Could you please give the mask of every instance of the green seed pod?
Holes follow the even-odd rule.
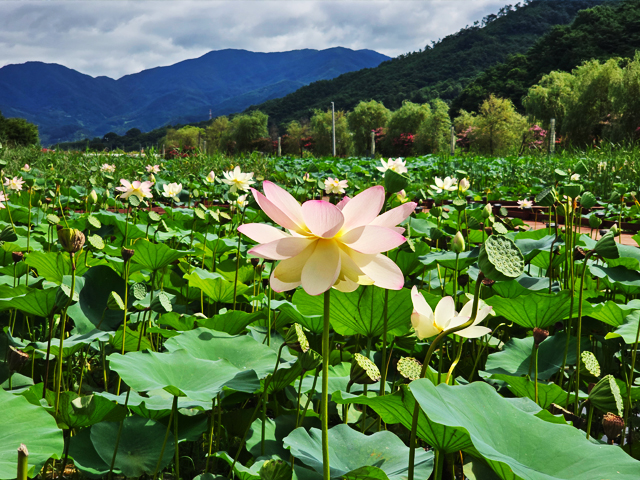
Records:
[[[273,459],[265,461],[259,471],[260,480],[289,480],[292,478],[293,472],[290,465],[281,460],[275,460]]]
[[[397,364],[397,370],[400,375],[407,379],[412,380],[416,380],[420,378],[421,371],[423,365],[416,359],[412,357],[402,357]]]
[[[596,197],[590,192],[585,192],[581,195],[580,199],[580,203],[581,207],[588,210],[589,209],[593,207],[596,203]]]
[[[322,362],[322,356],[313,350],[309,349],[307,351],[301,354],[298,358],[303,371],[307,372],[315,369],[319,367]]]
[[[114,291],[111,291],[108,297],[107,302],[107,309],[111,310],[122,311],[126,308],[122,299],[118,293]]]
[[[591,215],[590,217],[589,215],[589,225],[591,229],[597,229],[601,226],[602,222],[600,218],[595,215]]]
[[[600,380],[593,388],[589,394],[588,399],[595,407],[604,412],[616,411],[619,416],[623,416],[623,403],[620,390],[613,376],[611,375],[607,375]]]
[[[378,367],[368,358],[358,353],[355,353],[353,359],[350,372],[350,383],[353,383],[363,385],[373,384],[379,381],[381,377]]]
[[[292,327],[288,331],[284,341],[287,346],[291,349],[301,353],[307,352],[309,349],[309,343],[303,329],[301,325],[294,323]]]
[[[496,281],[508,281],[519,277],[524,271],[524,259],[520,250],[510,238],[502,235],[490,235],[480,249],[478,262],[481,270],[486,278]]]
[[[595,377],[599,377],[601,373],[600,365],[595,356],[592,352],[588,351],[582,351],[581,358],[583,363],[589,373]]]
[[[80,230],[71,228],[63,228],[58,231],[58,239],[62,246],[65,251],[72,254],[77,252],[81,250],[85,242],[85,236]]]

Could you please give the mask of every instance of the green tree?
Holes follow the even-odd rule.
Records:
[[[198,147],[205,134],[205,129],[193,126],[186,126],[176,130],[170,130],[168,131],[165,143],[169,146],[173,146],[182,148],[187,147]]]
[[[207,153],[220,152],[225,152],[229,149],[228,144],[231,139],[230,136],[230,122],[227,116],[221,116],[214,119],[210,125],[206,127],[204,136],[207,143]]]
[[[353,135],[354,152],[359,155],[364,155],[371,147],[371,131],[377,129],[386,125],[390,115],[390,111],[380,102],[373,100],[368,102],[362,101],[347,115],[348,126]]]
[[[283,143],[282,145],[283,153],[295,155],[302,155],[303,151],[303,144],[302,139],[310,136],[310,132],[309,125],[301,123],[297,121],[291,121],[286,127],[286,134],[283,138]]]
[[[314,143],[314,153],[318,155],[330,155],[332,152],[332,113],[330,109],[325,112],[319,110],[314,110],[314,114],[310,121],[310,128]],[[335,111],[336,154],[342,156],[350,154],[352,145],[352,138],[351,133],[348,128],[348,122],[344,111]]]
[[[38,127],[24,119],[20,118],[5,118],[0,114],[0,142],[13,146],[23,146],[40,145]]]
[[[255,140],[268,136],[268,116],[260,111],[256,110],[250,113],[238,115],[231,120],[230,125],[231,137],[235,143],[236,149],[241,152],[252,150],[252,145]]]
[[[451,120],[449,114],[449,107],[444,101],[437,99],[431,102],[431,108],[430,115],[420,125],[418,129],[415,144],[416,151],[422,153],[434,153],[447,151],[449,149],[450,141]]]
[[[402,134],[416,134],[420,128],[421,124],[427,120],[431,113],[431,107],[427,104],[418,104],[405,100],[400,108],[391,113],[386,126],[386,133],[384,145],[385,150],[397,154],[406,155],[410,154],[410,146],[407,147],[404,143],[400,144],[398,142]]]

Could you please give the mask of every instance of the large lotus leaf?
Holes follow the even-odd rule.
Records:
[[[331,298],[330,321],[336,332],[342,335],[360,334],[366,336],[377,336],[383,334],[384,316],[384,306],[385,290],[374,286],[367,286],[350,293],[345,293],[332,289]],[[388,332],[401,335],[407,332],[410,328],[410,318],[413,307],[410,298],[410,292],[407,288],[399,291],[388,291],[388,305],[387,309],[388,327]],[[322,296],[312,296],[300,289],[295,292],[293,299],[294,304],[302,315],[322,315],[324,305]]]
[[[0,300],[0,310],[15,308],[25,313],[26,315],[42,317],[48,317],[55,307],[55,301],[58,288],[49,288],[44,290],[38,289],[28,289],[27,293],[21,294],[15,291],[11,299],[4,299]]]
[[[623,266],[609,267],[604,267],[596,265],[591,265],[589,268],[592,275],[605,280],[611,287],[615,286],[619,290],[626,294],[634,294],[640,292],[640,273],[634,270],[630,270]]]
[[[508,320],[528,328],[532,328],[536,327],[543,328],[554,324],[566,318],[570,315],[571,309],[570,300],[571,292],[567,290],[556,294],[538,293],[534,293],[527,295],[523,295],[513,298],[503,298],[498,296],[494,296],[486,300],[487,304],[493,306],[495,314],[502,316]],[[574,303],[574,315],[577,315],[578,310],[577,299]]]
[[[81,430],[70,438],[69,455],[74,461],[75,466],[88,477],[94,479],[99,479],[106,475],[110,469],[109,465],[100,457],[96,451],[90,436],[92,431],[89,427]],[[119,474],[121,473],[118,468],[114,468],[114,473]]]
[[[291,433],[295,429],[296,415],[281,415],[273,419],[267,418],[265,425],[265,455],[269,457],[276,456],[285,461],[289,461],[290,452],[283,447],[283,439]],[[246,441],[246,448],[256,458],[261,456],[262,423],[262,419],[257,419],[252,423],[249,436]],[[311,417],[307,417],[302,420],[305,427],[320,427],[320,422],[318,418]]]
[[[80,335],[73,335],[64,339],[62,357],[66,358],[81,350],[84,346],[88,345],[95,341],[107,341],[109,337],[109,333],[95,330],[88,333]],[[46,354],[48,342],[35,342],[31,343],[23,342],[27,350],[34,349],[40,353]],[[51,342],[50,351],[50,355],[54,356],[58,356],[59,352],[59,345],[60,339],[54,337]]]
[[[133,244],[132,248],[135,252],[132,261],[142,265],[152,271],[158,270],[191,253],[190,251],[177,250],[173,249],[162,243],[156,244],[144,239],[140,239]]]
[[[533,336],[522,339],[512,338],[504,345],[503,350],[489,355],[482,376],[487,376],[493,374],[503,374],[515,376],[527,375],[530,369],[533,344]],[[539,380],[547,380],[561,368],[563,359],[566,340],[566,332],[561,332],[546,339],[539,347],[538,354]],[[576,361],[576,339],[571,337],[567,357],[567,365],[574,365]],[[589,342],[582,341],[581,346],[583,350],[590,349]],[[533,374],[533,366],[530,370]]]
[[[560,404],[564,404],[567,400],[568,396],[571,403],[576,396],[573,394],[569,394],[556,384],[538,382],[538,403],[541,408],[546,409],[553,403]],[[525,377],[518,377],[501,374],[497,374],[490,377],[493,379],[501,380],[507,383],[509,390],[517,396],[528,398],[535,401],[535,383]]]
[[[608,301],[598,304],[583,309],[583,315],[594,318],[614,327],[620,327],[624,322],[626,317],[634,310],[640,309],[640,300],[633,300],[626,304],[618,304],[612,301]]]
[[[554,244],[555,235],[546,235],[541,238],[522,238],[521,234],[517,234],[514,240],[517,247],[518,246],[524,257],[526,262],[528,262],[541,252],[549,252],[552,245],[557,247],[564,243],[559,239]]]
[[[351,363],[347,362],[343,362],[336,365],[329,366],[328,392],[331,394],[338,391],[346,391],[350,378]],[[303,392],[310,392],[313,385],[313,375],[308,375],[303,380],[303,384],[302,388]],[[320,369],[315,388],[316,393],[321,393],[321,388],[323,375]],[[368,391],[372,392],[380,390],[380,382],[368,385]],[[350,391],[355,392],[362,392],[364,386],[359,384],[353,384]],[[388,383],[385,391],[389,391],[390,386]]]
[[[273,372],[277,357],[276,352],[264,344],[258,342],[249,335],[233,336],[223,332],[219,332],[204,328],[198,328],[168,339],[164,347],[169,351],[174,351],[180,349],[185,349],[193,356],[200,359],[213,360],[225,359],[240,370],[254,370],[260,379]]]
[[[107,309],[107,304],[110,293],[114,290],[123,300],[125,296],[125,281],[110,267],[103,265],[92,267],[83,276],[84,284],[79,294],[79,301],[68,308],[68,313],[75,323],[75,332],[81,334],[87,333],[97,328],[104,331],[116,330],[123,321],[123,312],[121,311]],[[133,299],[131,295],[128,300],[129,307],[133,304]]]
[[[234,476],[240,480],[260,480],[260,470],[263,464],[267,461],[266,458],[260,459],[253,463],[250,467],[246,467],[239,462],[235,462],[233,457],[232,457],[225,451],[214,453],[214,457],[224,460],[230,467],[234,464],[233,471]],[[203,480],[210,480],[206,478]]]
[[[110,335],[109,344],[117,351],[122,351],[123,341],[124,343],[124,348],[125,352],[134,352],[139,350],[141,351],[152,348],[151,341],[145,336],[140,337],[141,333],[140,328],[137,330],[133,330],[127,326],[126,329],[126,334],[124,329],[121,325],[113,335]]]
[[[297,306],[286,300],[271,300],[271,308],[279,310],[278,323],[282,321],[286,323],[298,323],[306,328],[314,334],[321,334],[323,330],[323,314],[316,314],[312,315],[308,314],[303,315],[298,309]]]
[[[483,457],[504,467],[523,479],[532,480],[546,480],[561,479],[565,480],[604,479],[629,480],[638,478],[640,464],[616,446],[597,444],[585,439],[583,432],[567,426],[548,422],[519,410],[498,394],[492,386],[482,382],[476,382],[463,386],[434,385],[426,379],[411,382],[410,387],[415,399],[433,422],[452,427],[464,428],[468,433],[475,448]]]
[[[439,252],[431,253],[419,257],[419,261],[427,268],[433,268],[437,264],[450,269],[455,269],[456,265],[456,254],[452,251],[447,251],[445,252]],[[458,256],[458,269],[462,270],[477,262],[479,252],[479,248],[475,248],[469,251],[461,252]]]
[[[621,265],[633,270],[640,270],[640,249],[634,246],[615,243],[620,257],[615,259],[605,258],[609,267],[613,267]]]
[[[627,316],[626,316],[623,324],[613,332],[608,333],[605,338],[608,339],[622,337],[627,345],[631,345],[635,344],[638,333],[640,314],[640,310],[636,310]]]
[[[162,448],[165,435],[166,427],[156,421],[135,416],[124,419],[115,465],[125,477],[138,477],[144,474],[152,474],[155,470]],[[114,422],[102,422],[91,427],[91,433],[90,437],[96,452],[104,462],[110,465],[112,460],[120,423]],[[163,455],[160,467],[163,468],[171,462],[174,449],[174,438],[170,435]]]
[[[80,428],[90,426],[103,421],[121,421],[126,415],[126,409],[114,403],[103,397],[94,395],[84,396],[80,397],[74,392],[67,391],[60,394],[60,398],[57,419],[59,426],[65,429]]]
[[[374,467],[382,471],[385,475],[372,471],[366,472],[366,476],[373,476],[382,480],[400,480],[406,477],[408,467],[409,449],[396,435],[387,431],[378,432],[368,436],[361,433],[344,424],[340,424],[330,429],[328,433],[330,446],[329,455],[330,472],[331,478],[358,478],[358,470],[364,467]],[[313,428],[308,432],[303,428],[298,428],[284,439],[284,447],[290,449],[293,456],[318,472],[323,471],[322,453],[321,430]],[[433,467],[433,453],[418,449],[415,456],[415,474],[417,478],[428,478],[431,474]]]
[[[227,333],[231,335],[237,335],[243,332],[248,325],[252,323],[266,318],[266,314],[262,311],[250,313],[239,310],[230,310],[222,314],[216,315],[206,320],[198,320],[198,325],[204,327]]]
[[[61,252],[45,252],[35,251],[25,255],[25,260],[31,268],[35,268],[39,276],[43,277],[47,280],[58,284],[62,284],[64,276],[68,276],[72,275],[72,266],[69,254]],[[85,264],[85,256],[83,253],[81,261],[76,261],[76,275],[81,276],[89,269]],[[102,260],[97,260],[92,257],[90,252],[87,258],[87,263],[91,265],[97,265],[104,262]]]
[[[247,372],[242,372],[226,360],[220,360],[214,361],[201,359],[191,356],[186,350],[178,350],[170,353],[140,352],[133,352],[125,355],[113,354],[108,357],[111,369],[116,371],[127,384],[136,391],[141,392],[158,389],[163,389],[175,396],[186,396],[194,400],[201,401],[211,400],[226,386],[232,389],[252,393],[260,387],[255,374],[248,376]]]
[[[21,444],[25,444],[29,452],[29,476],[33,477],[50,457],[61,458],[64,445],[62,431],[58,428],[54,419],[44,408],[30,404],[23,396],[16,396],[0,388],[0,403],[2,410],[0,417],[0,479],[12,479],[16,478],[17,458],[17,449]]]
[[[142,396],[133,389],[129,394],[129,398],[128,407],[137,414],[146,418],[161,418],[170,414],[174,396],[163,389],[156,389],[146,392],[146,396]],[[212,408],[212,400],[198,401],[185,397],[178,397],[178,409],[198,409],[207,410]],[[127,394],[123,393],[119,396],[106,392],[97,392],[95,395],[103,397],[111,401],[116,402],[121,405],[126,401]],[[139,411],[144,411],[148,413],[147,415],[140,414],[135,410],[139,407]],[[149,413],[151,411],[156,413]]]
[[[409,389],[403,385],[400,390],[386,396],[357,396],[344,392],[337,392],[332,395],[332,400],[339,404],[348,404],[353,403],[370,406],[382,419],[386,424],[393,424],[400,423],[411,430],[415,401]],[[424,412],[420,411],[418,421],[417,436],[431,446],[446,453],[455,453],[472,445],[467,434],[462,430],[444,426],[431,422]]]
[[[232,303],[234,299],[234,282],[228,280],[219,274],[206,271],[196,267],[194,272],[190,274],[184,275],[184,279],[188,281],[190,287],[198,288],[214,301],[224,303]],[[250,287],[238,282],[236,289],[236,296],[243,295]]]

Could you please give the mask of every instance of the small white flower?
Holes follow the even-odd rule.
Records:
[[[453,191],[457,190],[457,179],[448,176],[443,180],[438,177],[435,177],[435,185],[429,186],[437,192],[435,193],[441,193],[444,191]]]
[[[229,172],[223,172],[224,177],[223,182],[230,186],[230,192],[234,193],[239,190],[244,191],[248,191],[251,185],[255,183],[252,179],[254,174],[252,173],[254,172],[246,173],[241,172],[240,166],[236,166],[233,171]]]
[[[158,165],[147,165],[146,168],[147,173],[155,174],[160,173],[160,166]]]
[[[520,209],[527,209],[532,208],[533,204],[534,203],[530,200],[528,199],[524,199],[522,200],[518,200],[517,203]]]
[[[205,181],[210,184],[213,184],[215,181],[216,176],[214,172],[212,171],[210,171],[208,175],[205,177]]]
[[[247,195],[246,194],[238,197],[233,203],[236,206],[240,209],[242,209],[246,207],[248,203],[247,199]]]
[[[573,174],[572,174],[570,178],[572,182],[573,181],[579,181],[580,179],[580,174],[575,173]]]
[[[4,186],[11,190],[17,191],[21,191],[23,187],[24,181],[21,177],[15,177],[11,178],[7,177],[8,178],[5,178]]]
[[[341,194],[345,193],[345,189],[348,188],[348,180],[340,180],[329,177],[324,181],[325,189],[326,194]]]
[[[162,195],[167,198],[170,198],[177,201],[182,190],[182,185],[175,183],[168,184],[163,184],[163,191]]]
[[[387,163],[383,160],[381,160],[382,166],[376,167],[379,171],[384,173],[388,170],[391,170],[399,174],[407,173],[408,169],[406,167],[406,161],[404,161],[400,158],[394,159],[389,159]]]
[[[470,182],[465,178],[464,178],[460,180],[459,185],[459,191],[462,193],[466,192],[470,187]]]
[[[28,172],[32,170],[29,164],[25,164],[22,168],[21,170],[25,172]]]
[[[101,172],[110,173],[114,173],[116,168],[115,165],[115,164],[110,165],[110,164],[105,163],[101,165],[100,170]]]

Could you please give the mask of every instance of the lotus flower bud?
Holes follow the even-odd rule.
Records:
[[[460,231],[458,231],[454,237],[452,242],[451,245],[451,250],[458,254],[464,251],[465,249],[465,241]]]
[[[135,250],[131,249],[123,248],[121,250],[121,254],[126,264],[134,255],[135,254]]]
[[[156,182],[155,176],[152,174],[150,174],[148,178],[149,181],[153,184],[157,183]]]
[[[18,263],[23,260],[24,256],[24,253],[22,252],[12,252],[12,258],[14,262],[14,263]]]
[[[464,193],[465,192],[470,188],[470,183],[466,178],[462,178],[459,183],[459,188],[460,192]]]
[[[491,204],[488,203],[484,208],[482,212],[482,216],[484,219],[488,219],[492,214],[492,208]]]
[[[617,226],[616,224],[613,224],[609,230],[613,235],[614,236],[615,236],[619,235],[620,231]]]
[[[625,426],[623,419],[619,416],[612,413],[608,413],[603,416],[602,424],[604,431],[611,443],[613,443],[613,440],[619,436],[623,431]]]
[[[96,204],[98,201],[98,196],[96,191],[92,189],[88,196],[88,200],[90,204]]]
[[[309,344],[306,336],[301,325],[294,323],[292,327],[288,331],[285,338],[284,342],[289,348],[298,352],[303,353],[309,350]]]
[[[81,250],[85,242],[85,236],[80,230],[72,228],[62,228],[58,230],[58,239],[62,246],[65,251],[71,254],[73,254]]]
[[[536,348],[545,340],[546,340],[549,335],[549,331],[547,330],[542,329],[536,326],[533,330],[534,345],[535,343]]]
[[[442,214],[442,207],[438,207],[434,206],[429,211],[430,214],[435,217],[440,217]]]
[[[366,385],[375,383],[379,381],[381,377],[378,367],[368,358],[358,353],[355,353],[353,359],[350,372],[350,384],[356,383],[354,384]]]

